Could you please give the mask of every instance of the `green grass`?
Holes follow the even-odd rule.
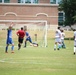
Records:
[[[67,49],[62,49],[58,51],[59,50],[54,51],[53,49],[54,45],[54,39],[49,39],[48,42],[48,47],[44,48],[45,47],[31,47],[23,48],[23,44],[21,50],[18,51],[17,48],[18,47],[16,47],[15,48],[15,53],[12,54],[10,49],[12,48],[10,46],[8,52],[9,53],[6,53],[4,52],[5,48],[5,42],[4,38],[0,38],[0,75],[76,75],[76,55],[73,55],[73,40],[65,40],[66,48]],[[16,46],[17,46],[17,41],[15,41],[15,46]]]

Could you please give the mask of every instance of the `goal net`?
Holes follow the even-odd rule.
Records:
[[[30,20],[26,21],[24,25],[24,30],[27,26],[27,31],[28,31],[32,39],[32,43],[33,42],[40,44],[38,45],[42,47],[47,47],[47,21],[38,21],[40,20],[35,21],[37,20],[29,21]]]
[[[23,28],[27,27],[27,31],[30,35],[32,40],[32,42],[38,43],[39,46],[43,47],[47,47],[47,21],[45,20],[6,20],[6,22],[13,22],[17,25],[14,26],[15,29],[20,29],[21,27],[25,27]],[[1,22],[3,22],[2,20]],[[5,21],[4,20],[4,22],[5,22]]]

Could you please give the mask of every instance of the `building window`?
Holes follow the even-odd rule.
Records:
[[[31,0],[25,0],[25,3],[31,3]],[[33,1],[34,0],[32,0],[32,1]]]
[[[58,0],[58,5],[61,1],[63,0]]]
[[[58,4],[63,0],[50,0],[50,3],[53,4]]]
[[[10,3],[10,0],[0,0],[0,3]]]
[[[56,0],[50,0],[51,5],[52,4],[56,4]]]
[[[38,3],[38,0],[18,0],[18,3]]]
[[[4,3],[10,3],[10,0],[4,0]]]
[[[2,0],[0,0],[0,3],[2,3]]]
[[[58,15],[59,16],[58,19],[58,25],[63,25],[64,19],[64,13],[63,12],[59,12]]]

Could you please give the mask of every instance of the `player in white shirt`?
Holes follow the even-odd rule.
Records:
[[[58,43],[58,49],[57,47],[58,51],[61,47],[61,34],[60,27],[58,27],[55,33],[55,41],[54,50],[56,50],[56,46]]]
[[[76,52],[76,29],[74,32],[74,56]]]
[[[61,29],[61,38],[62,48],[66,48],[65,45],[64,41],[65,35],[64,31],[65,30]]]

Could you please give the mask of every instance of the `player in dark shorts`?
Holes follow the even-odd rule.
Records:
[[[18,46],[18,51],[21,47],[21,45],[23,42],[25,34],[25,32],[22,26],[20,31],[19,29],[17,33],[18,39],[18,43],[19,41]]]

